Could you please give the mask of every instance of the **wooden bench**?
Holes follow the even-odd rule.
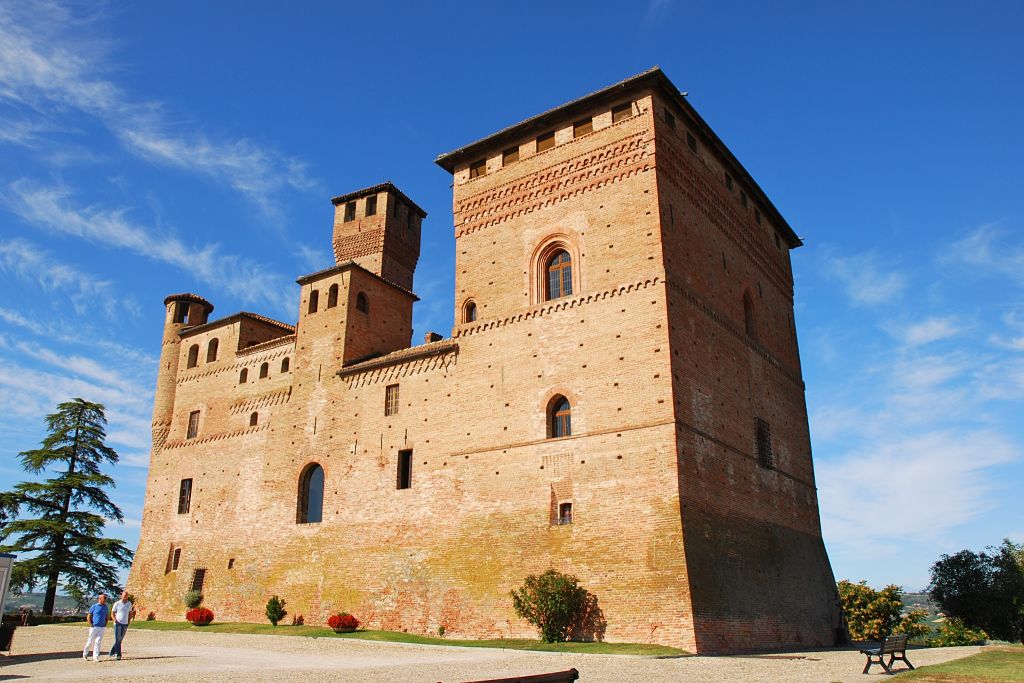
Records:
[[[579,676],[579,672],[574,668],[565,671],[543,674],[516,677],[473,681],[466,683],[571,683],[578,680]]]
[[[880,664],[887,673],[892,674],[892,666],[895,660],[903,661],[911,669],[915,668],[906,657],[905,653],[909,635],[887,635],[876,648],[864,648],[859,651],[867,656],[867,662],[862,673],[867,674],[873,664]],[[884,660],[886,655],[890,656],[887,664]]]

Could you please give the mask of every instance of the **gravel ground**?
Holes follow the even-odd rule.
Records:
[[[325,681],[444,683],[542,673],[577,668],[582,682],[730,682],[761,683],[767,681],[868,683],[886,676],[880,667],[873,667],[871,676],[861,675],[865,658],[852,649],[748,656],[660,658],[634,656],[545,653],[494,649],[429,646],[342,639],[129,630],[125,643],[125,659],[115,662],[104,657],[101,662],[83,661],[80,653],[88,631],[79,626],[36,626],[16,630],[11,657],[0,657],[0,680],[171,681]],[[908,656],[916,666],[939,663],[979,652],[978,647],[912,650]],[[108,627],[104,642],[107,652],[112,643],[113,629]]]

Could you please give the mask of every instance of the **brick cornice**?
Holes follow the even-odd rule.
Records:
[[[292,391],[292,387],[290,386],[284,389],[266,393],[258,396],[242,399],[235,402],[229,407],[229,413],[233,415],[242,414],[265,407],[289,402]]]
[[[269,429],[266,423],[255,426],[247,427],[243,429],[234,430],[191,439],[181,440],[165,441],[162,450],[172,450],[185,447],[189,447],[248,435]]]

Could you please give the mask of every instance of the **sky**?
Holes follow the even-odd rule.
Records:
[[[680,2],[366,3],[328,2],[0,3],[0,490],[26,478],[16,457],[45,436],[44,416],[72,396],[106,405],[109,443],[120,453],[112,498],[124,510],[125,524],[108,524],[107,534],[137,545],[147,469],[152,401],[166,294],[192,290],[215,303],[214,318],[247,309],[293,323],[297,316],[297,277],[330,265],[331,197],[390,179],[428,212],[415,284],[414,340],[430,329],[449,334],[453,321],[454,247],[450,176],[432,162],[435,156],[659,64],[755,178],[806,244],[793,253],[796,313],[825,543],[836,578],[921,590],[940,555],[1024,538],[1024,194],[1021,66],[1024,62],[1024,2]]]

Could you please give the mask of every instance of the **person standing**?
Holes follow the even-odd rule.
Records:
[[[106,603],[106,594],[100,593],[98,597],[97,603],[91,606],[88,612],[88,622],[90,627],[88,639],[83,649],[83,659],[88,659],[88,652],[92,644],[93,648],[93,661],[98,662],[101,648],[101,644],[109,614],[109,609]]]
[[[115,641],[109,656],[114,657],[118,660],[122,660],[122,643],[133,614],[134,609],[132,601],[129,599],[127,591],[123,591],[119,600],[112,605],[112,612],[114,621],[115,633]]]

